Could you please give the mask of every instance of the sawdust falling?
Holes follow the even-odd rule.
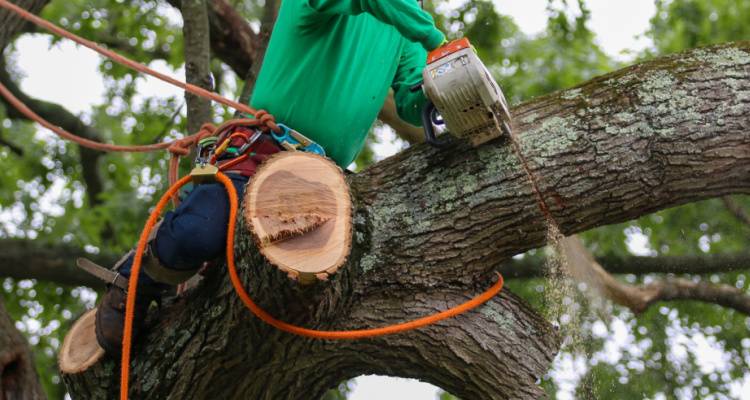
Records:
[[[575,281],[571,276],[570,262],[562,246],[563,236],[557,223],[541,191],[538,177],[534,174],[521,150],[520,142],[515,133],[514,121],[511,120],[510,142],[519,160],[534,193],[539,208],[547,226],[546,240],[548,253],[545,264],[545,285],[544,298],[546,318],[558,329],[564,340],[563,348],[573,352],[583,350],[584,338],[582,331],[583,316],[582,311],[582,297]]]
[[[579,349],[582,342],[581,327],[582,321],[581,308],[579,302],[580,293],[577,288],[575,280],[570,276],[570,263],[566,254],[562,248],[562,242],[564,238],[557,225],[548,221],[547,232],[547,238],[548,252],[545,264],[545,293],[546,316],[559,330],[565,341],[564,345],[571,350]]]

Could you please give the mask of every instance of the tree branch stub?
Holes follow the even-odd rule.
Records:
[[[348,188],[340,168],[327,159],[313,154],[302,152],[281,152],[265,161],[250,181],[245,196],[244,216],[261,254],[273,264],[293,278],[309,283],[315,278],[325,279],[343,265],[351,249],[351,234],[352,230],[351,211],[352,206]]]

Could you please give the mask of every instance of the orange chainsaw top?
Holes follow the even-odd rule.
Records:
[[[410,88],[420,82],[428,51],[435,49],[444,41],[444,35],[435,28],[433,18],[414,0],[283,0],[279,13],[250,104],[255,108],[268,110],[280,122],[296,130],[323,146],[328,156],[342,167],[349,166],[363,146],[368,132],[384,102],[389,87],[393,88],[398,112],[402,119],[416,125],[421,125],[420,114],[426,99],[422,91],[411,92]]]

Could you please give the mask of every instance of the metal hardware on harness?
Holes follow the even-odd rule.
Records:
[[[218,139],[214,135],[203,139],[198,142],[195,162],[195,166],[190,173],[192,181],[196,184],[209,183],[213,182],[215,175],[219,171],[217,167],[211,164],[210,160],[215,148]]]
[[[196,184],[212,183],[215,181],[215,177],[219,170],[216,166],[209,163],[202,163],[196,165],[190,173],[192,181]]]
[[[245,153],[262,135],[262,131],[257,129],[256,129],[253,134],[250,138],[245,144],[241,146],[237,152],[237,155],[241,155]]]
[[[289,151],[304,151],[314,153],[322,156],[326,155],[324,150],[321,146],[297,131],[288,127],[288,126],[281,124],[276,124],[282,129],[282,133],[278,134],[272,131],[271,133],[273,138],[285,149]]]
[[[216,144],[218,140],[218,138],[214,136],[210,136],[202,139],[198,142],[196,152],[196,158],[194,162],[196,165],[209,163],[210,157],[214,150]]]

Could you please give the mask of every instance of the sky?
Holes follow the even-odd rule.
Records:
[[[97,72],[99,56],[86,49],[79,49],[69,42],[63,41],[51,48],[43,36],[27,36],[17,41],[16,64],[23,73],[21,88],[31,96],[62,104],[76,114],[87,113],[92,105],[103,102],[104,85]],[[638,52],[649,45],[649,41],[642,36],[655,12],[654,0],[586,0],[591,12],[590,27],[597,35],[600,46],[611,56],[624,61],[630,59],[626,51]],[[409,379],[366,376],[356,378],[350,400],[372,400],[391,399],[432,400],[436,398],[437,388],[428,384]],[[493,0],[501,13],[512,16],[520,27],[529,35],[542,31],[546,24],[546,0]],[[608,327],[597,327],[607,338],[611,356],[616,357],[626,346],[637,347],[626,327],[615,325]],[[182,96],[181,92],[173,87],[150,78],[139,79],[138,92],[145,96]],[[575,369],[576,359],[557,359],[556,364],[562,372],[555,377],[565,387],[574,387],[578,378],[576,374],[564,373]],[[393,144],[393,138],[386,138],[385,143],[375,146],[377,157],[384,158],[399,150],[399,146]],[[185,71],[170,71],[164,64],[154,63],[151,67],[181,78]],[[720,356],[708,345],[701,341],[697,346],[703,346],[708,361]],[[745,384],[737,389],[736,393],[750,393],[750,379],[745,379]],[[571,399],[573,394],[564,390],[557,396],[561,399]],[[677,346],[695,345],[695,343],[676,343]],[[633,240],[639,240],[636,234]]]

